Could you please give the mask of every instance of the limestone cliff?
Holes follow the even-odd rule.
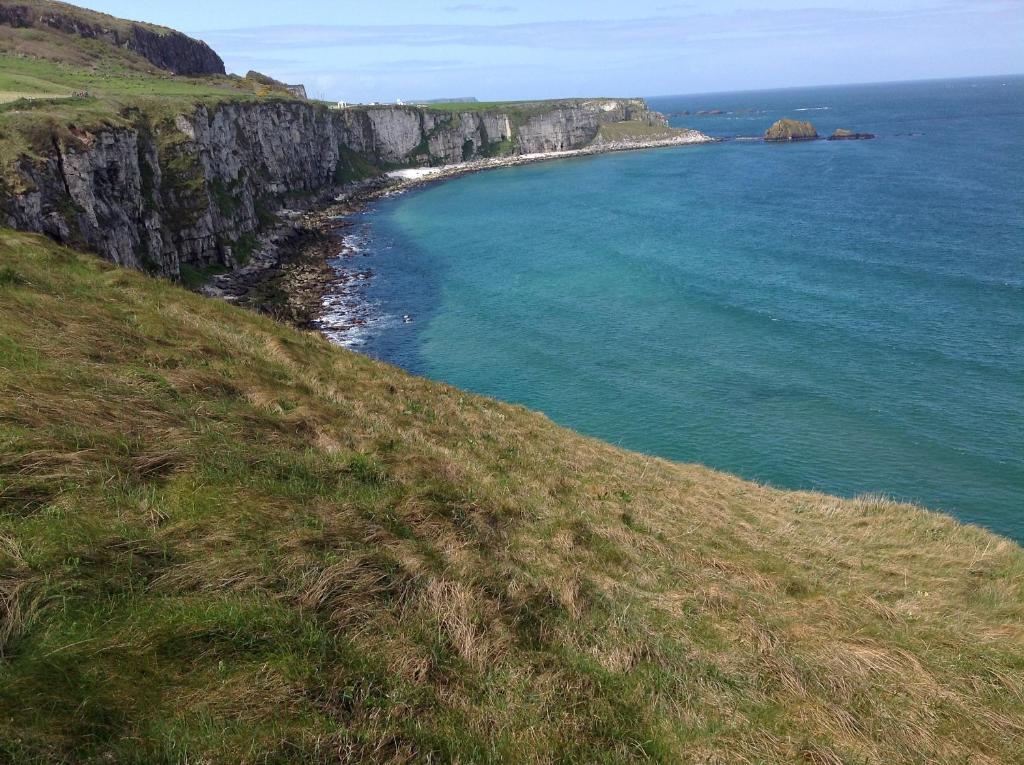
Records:
[[[581,148],[595,142],[602,124],[625,121],[664,125],[664,117],[648,110],[643,100],[581,100],[511,105],[508,109],[456,112],[412,107],[362,107],[333,111],[315,104],[293,101],[230,102],[154,122],[146,114],[136,114],[133,126],[61,132],[35,157],[24,156],[0,183],[0,224],[47,234],[60,241],[91,249],[117,263],[176,278],[182,266],[236,265],[253,246],[254,234],[273,219],[273,212],[286,202],[329,192],[346,182],[390,168],[449,163],[494,156]]]
[[[660,125],[667,124],[663,116],[650,111],[643,99],[577,99],[552,102],[524,102],[493,110],[444,111],[414,107],[390,106],[347,109],[338,112],[348,146],[383,165],[409,165],[446,164],[490,156],[558,151],[584,147],[596,140],[601,124],[638,120]]]

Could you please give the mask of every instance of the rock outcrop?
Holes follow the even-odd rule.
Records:
[[[447,164],[490,157],[583,148],[594,143],[604,122],[630,121],[664,126],[665,118],[648,110],[643,100],[586,100],[520,105],[505,110],[456,112],[399,106],[350,108],[336,111],[304,101],[230,102],[155,122],[137,113],[134,126],[60,132],[34,157],[23,157],[12,174],[0,179],[0,224],[50,235],[57,240],[93,250],[114,262],[175,278],[183,266],[238,265],[252,248],[256,233],[273,222],[273,213],[284,204],[298,204],[389,168]]]
[[[177,32],[155,32],[145,27],[134,25],[130,36],[125,43],[126,47],[136,52],[156,66],[180,75],[192,76],[225,74],[224,60],[205,43]]]
[[[811,123],[789,119],[781,119],[773,124],[765,133],[764,140],[768,142],[787,142],[811,140],[815,140],[819,138],[817,131]]]
[[[177,74],[191,76],[225,74],[224,62],[207,44],[170,29],[127,22],[56,2],[37,2],[30,5],[3,2],[0,6],[0,24],[14,27],[47,29],[84,38],[100,40],[113,46],[133,51],[157,67]]]
[[[868,140],[876,138],[874,134],[865,132],[854,132],[847,129],[839,128],[830,136],[826,139],[830,141],[845,140]]]
[[[254,70],[251,70],[246,74],[245,79],[254,82],[268,92],[276,90],[281,93],[289,94],[297,98],[304,100],[309,99],[304,85],[300,84],[288,84],[275,79]]]

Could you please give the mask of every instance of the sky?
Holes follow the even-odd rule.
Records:
[[[490,0],[483,2],[404,0],[308,0],[297,2],[255,0],[73,0],[116,16],[164,24],[205,40],[221,54],[230,73],[257,70],[287,82],[306,84],[310,96],[357,102],[466,97],[493,100],[590,96],[650,96],[834,84],[1024,73],[1024,0],[775,0],[769,3],[734,0],[675,2],[668,0]]]

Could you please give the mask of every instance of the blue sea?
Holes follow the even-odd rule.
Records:
[[[361,295],[374,309],[357,349],[423,375],[544,412],[556,422],[630,449],[709,466],[781,487],[815,489],[850,497],[873,492],[916,502],[1024,541],[1024,76],[649,98],[673,123],[730,139],[720,144],[633,152],[555,161],[467,176],[382,201],[356,221],[353,238],[363,244],[357,267],[373,272]],[[876,140],[769,145],[752,139],[781,117],[808,119],[825,135],[840,127],[877,134]]]

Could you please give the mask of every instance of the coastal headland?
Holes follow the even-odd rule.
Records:
[[[203,89],[201,96],[162,99],[158,108],[138,103],[130,94],[106,93],[98,106],[93,89],[89,98],[18,100],[5,106],[4,156],[8,156],[0,198],[0,222],[95,251],[112,262],[176,279],[200,280],[211,272],[243,266],[255,249],[260,234],[274,227],[278,210],[313,207],[336,196],[346,185],[397,169],[454,165],[580,150],[601,151],[704,140],[698,133],[668,128],[664,117],[649,110],[641,99],[579,99],[487,105],[330,107],[274,92],[263,98],[252,93],[265,85],[253,80],[211,81],[189,86]],[[47,65],[9,57],[8,61],[22,68],[45,69]],[[67,78],[66,66],[52,74]]]
[[[691,144],[704,138],[672,130],[639,99],[331,108],[268,78],[225,76],[198,40],[50,1],[4,2],[0,19],[0,222],[0,762],[43,763],[620,763],[1011,763],[1024,752],[1024,551],[1013,541],[938,513],[872,495],[851,499],[773,488],[711,470],[632,453],[556,426],[546,416],[406,373],[263,315],[183,289],[266,260],[279,270],[260,290],[292,277],[280,252],[306,244],[322,264],[342,206],[466,171],[598,151]],[[279,304],[280,317],[300,324],[301,302]]]

